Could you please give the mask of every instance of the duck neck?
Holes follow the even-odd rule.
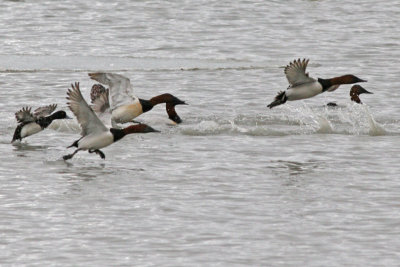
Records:
[[[364,80],[359,79],[353,75],[348,74],[346,75],[345,75],[328,79],[323,79],[319,78],[318,81],[322,86],[324,91],[328,90],[331,87],[336,85],[349,84],[353,84],[359,82],[363,82]]]
[[[351,101],[353,101],[357,103],[362,104],[362,103],[360,99],[358,94],[353,89],[350,93],[351,99]]]
[[[111,127],[110,131],[113,135],[114,139],[114,143],[115,142],[121,139],[126,135],[136,133],[143,133],[154,132],[155,130],[147,125],[145,124],[135,124],[137,125],[132,125],[122,129],[112,128]]]
[[[318,82],[322,85],[322,91],[324,92],[333,85],[331,81],[331,79],[326,79],[318,78]]]
[[[143,99],[139,99],[140,105],[141,103],[143,113],[144,113],[151,110],[154,106],[151,101]]]
[[[172,97],[170,94],[166,93],[167,94],[162,94],[154,97],[149,100],[141,99],[139,99],[140,103],[141,103],[143,112],[145,112],[149,111],[155,106],[162,103],[167,103],[171,101],[172,101]]]
[[[173,102],[173,96],[170,94],[166,93],[154,97],[149,100],[153,106],[163,103]]]
[[[179,124],[180,123],[182,122],[181,118],[179,116],[176,112],[175,109],[175,105],[170,103],[167,103],[166,106],[166,110],[169,117],[169,119],[170,119],[175,122]]]
[[[51,124],[54,119],[59,119],[54,115],[56,114],[52,114],[52,115],[45,117],[41,117],[36,120],[36,123],[39,124],[42,129],[46,128],[47,127]]]
[[[355,96],[351,96],[351,100],[359,104],[363,104],[362,103],[360,99],[357,95],[353,95]]]
[[[333,85],[350,84],[357,83],[354,80],[353,76],[349,75],[342,75],[344,76],[335,77],[330,79],[330,80],[332,84]]]
[[[125,129],[110,128],[110,132],[112,133],[114,139],[114,143],[115,142],[123,138],[126,134],[124,130]]]

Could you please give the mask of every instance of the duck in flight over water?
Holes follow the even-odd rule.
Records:
[[[358,95],[360,95],[364,93],[369,94],[373,94],[373,93],[366,90],[366,89],[359,85],[353,85],[351,89],[350,90],[350,97],[351,101],[356,102],[354,103],[362,104],[362,102]],[[337,107],[338,105],[334,102],[330,102],[326,105],[332,107]]]
[[[341,76],[327,79],[320,78],[316,79],[310,77],[306,70],[309,59],[305,59],[301,60],[295,60],[285,67],[284,72],[289,83],[289,88],[285,91],[280,91],[273,101],[267,106],[270,108],[286,103],[286,101],[292,101],[310,98],[322,93],[326,91],[331,92],[337,89],[340,85],[345,84],[352,84],[360,82],[368,82],[351,74]]]
[[[122,129],[111,128],[107,128],[100,120],[84,99],[79,88],[79,83],[71,84],[72,89],[68,89],[67,93],[68,105],[71,111],[73,112],[82,128],[81,137],[68,147],[78,147],[72,154],[70,154],[63,156],[64,161],[70,159],[78,152],[82,150],[88,150],[89,153],[96,153],[103,159],[105,159],[105,155],[100,149],[105,147],[121,139],[126,135],[134,133],[140,133],[159,132],[146,124],[133,125]]]
[[[89,73],[90,78],[106,85],[110,86],[108,96],[106,92],[104,92],[102,97],[97,96],[98,101],[94,100],[93,105],[93,109],[97,112],[105,112],[109,109],[112,115],[111,120],[112,127],[116,127],[117,123],[123,123],[132,122],[134,118],[135,118],[143,113],[150,111],[154,106],[162,103],[166,103],[166,109],[170,119],[176,123],[183,122],[177,114],[174,106],[187,103],[168,93],[159,95],[154,97],[149,100],[140,99],[133,94],[133,89],[129,79],[126,77],[118,74],[108,73]],[[96,87],[96,91],[100,91],[98,85]],[[95,96],[95,92],[91,95]]]
[[[37,133],[45,129],[51,124],[53,120],[58,119],[64,119],[69,118],[66,113],[66,112],[61,110],[53,113],[58,105],[56,103],[51,105],[45,106],[38,108],[32,113],[31,111],[32,107],[24,107],[19,111],[15,113],[15,117],[19,123],[14,133],[11,143],[19,139],[20,141],[24,138]]]

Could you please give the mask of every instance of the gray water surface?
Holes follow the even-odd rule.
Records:
[[[0,265],[9,266],[351,266],[398,266],[400,255],[400,188],[399,179],[400,123],[399,86],[400,2],[392,0],[384,1],[229,1],[33,1],[0,1],[0,127]],[[80,130],[75,120],[59,121],[44,131],[15,144],[10,143],[16,124],[14,113],[26,105],[36,107],[55,103],[72,116],[66,105],[66,92],[72,82],[79,81],[86,100],[93,83],[86,74],[95,71],[117,72],[130,78],[138,96],[147,99],[165,92],[172,93],[190,104],[176,108],[184,123],[177,126],[166,125],[164,105],[138,118],[162,132],[129,136],[104,149],[106,160],[83,151],[66,163],[61,157],[74,150],[65,148],[79,137]],[[279,91],[288,87],[282,68],[295,58],[310,58],[308,71],[312,77],[328,78],[350,73],[369,81],[362,86],[375,94],[360,96],[365,105],[350,103],[348,84],[308,100],[291,102],[271,110],[266,107]],[[326,108],[326,102],[339,103],[339,108]]]

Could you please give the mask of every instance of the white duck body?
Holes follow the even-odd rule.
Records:
[[[21,130],[21,138],[23,138],[37,133],[43,130],[40,125],[35,122],[31,122],[23,126]]]
[[[305,99],[313,97],[323,92],[323,88],[321,84],[317,81],[314,81],[310,83],[305,83],[294,87],[290,87],[286,92],[287,100],[290,101]]]
[[[129,122],[143,113],[143,109],[141,104],[140,103],[139,99],[135,99],[132,104],[118,106],[113,110],[112,111],[112,121],[114,121],[118,123],[124,123]]]
[[[110,86],[109,93],[110,97],[102,100],[104,101],[109,101],[109,105],[112,113],[112,123],[114,127],[116,123],[125,123],[131,121],[138,116],[143,113],[143,108],[140,102],[138,97],[135,96],[133,92],[133,88],[128,78],[118,74],[106,73],[89,73],[90,78],[104,84]]]
[[[72,154],[70,154],[63,156],[64,161],[70,159],[78,152],[82,150],[88,150],[89,153],[96,153],[103,159],[105,159],[105,154],[99,150],[119,140],[128,134],[141,132],[142,133],[153,132],[157,131],[147,125],[143,124],[130,126],[123,129],[108,128],[104,125],[84,99],[79,88],[79,82],[71,85],[72,89],[68,89],[67,94],[67,98],[69,101],[67,104],[76,117],[82,129],[81,133],[82,137],[74,142],[73,144],[68,147],[78,147]]]
[[[114,142],[114,138],[113,134],[109,131],[104,131],[100,133],[95,133],[84,136],[83,138],[78,141],[78,148],[82,150],[95,149],[100,149],[110,145]]]
[[[306,70],[309,60],[303,59],[304,60],[297,59],[299,60],[295,60],[285,67],[284,72],[289,83],[289,87],[286,91],[282,91],[278,93],[273,102],[266,106],[272,108],[279,105],[283,104],[287,101],[291,101],[304,99],[313,97],[317,95],[326,91],[330,92],[334,91],[342,84],[352,84],[360,82],[366,82],[366,80],[361,79],[351,74],[347,74],[342,76],[326,79],[318,78],[317,80],[310,77]]]

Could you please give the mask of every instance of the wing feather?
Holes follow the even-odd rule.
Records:
[[[57,107],[57,104],[52,104],[50,105],[49,105],[37,108],[36,110],[35,108],[33,115],[38,118],[40,117],[44,117],[48,116],[54,112]]]
[[[306,83],[313,82],[316,80],[310,77],[309,77],[308,73],[306,73],[306,69],[309,61],[309,59],[302,59],[304,60],[297,59],[299,60],[295,60],[285,67],[284,72],[289,83],[291,87],[293,87]]]
[[[104,131],[108,131],[107,127],[103,124],[87,103],[83,97],[80,90],[78,81],[74,84],[70,84],[72,89],[68,89],[67,94],[67,98],[69,101],[67,104],[76,117],[82,129],[81,135],[84,136],[94,133],[99,133]]]
[[[110,107],[109,98],[109,89],[106,89],[106,91],[98,95],[96,99],[93,102],[92,108],[95,113],[104,113],[108,111],[109,111]]]
[[[31,122],[35,121],[35,118],[31,111],[32,108],[30,107],[23,107],[22,109],[15,113],[15,116],[18,122],[20,123],[24,123]]]
[[[118,74],[108,73],[89,73],[90,78],[97,81],[110,87],[110,104],[111,110],[113,110],[121,105],[125,105],[130,104],[138,99],[134,94],[132,84],[131,86],[130,80],[126,77]]]

